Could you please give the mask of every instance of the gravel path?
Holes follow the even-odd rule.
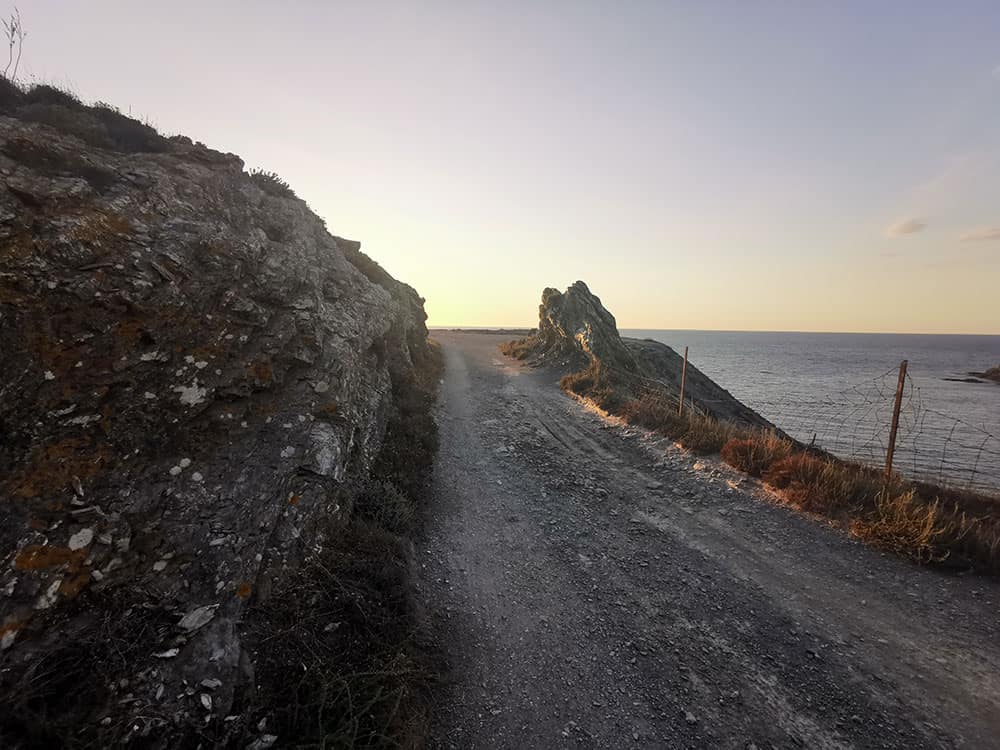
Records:
[[[436,498],[418,551],[421,593],[448,658],[449,676],[438,704],[431,745],[443,748],[1000,748],[1000,647],[997,609],[1000,586],[986,578],[948,576],[881,555],[822,525],[773,504],[759,485],[713,460],[699,459],[640,431],[610,424],[560,392],[553,372],[533,370],[499,355],[497,335],[438,332],[448,362],[439,405],[441,448],[435,474]]]

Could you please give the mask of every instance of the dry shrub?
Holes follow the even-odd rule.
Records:
[[[398,534],[411,532],[416,518],[416,503],[397,487],[394,483],[377,479],[368,482],[353,500],[353,509],[356,514],[377,526]]]
[[[802,452],[793,454],[775,462],[763,474],[764,481],[777,488],[785,490],[785,497],[793,504],[807,511],[834,515],[871,506],[884,485],[884,481],[879,471],[857,465],[817,456]],[[893,486],[898,489],[898,484],[894,479]]]
[[[612,374],[607,368],[596,362],[592,362],[588,367],[578,372],[564,376],[560,381],[560,387],[565,391],[571,392],[578,396],[589,399],[602,409],[611,414],[619,415],[631,396],[629,389],[616,378]]]
[[[793,449],[792,442],[779,436],[774,431],[770,431],[749,433],[744,437],[733,438],[723,446],[720,452],[723,460],[730,465],[755,477],[759,477],[775,463],[790,456]]]
[[[295,747],[410,748],[422,747],[427,727],[432,671],[418,629],[413,600],[412,575],[406,544],[396,535],[363,522],[352,522],[347,528],[334,531],[335,542],[292,571],[274,587],[270,597],[254,604],[248,617],[245,637],[255,656],[257,692],[248,698],[246,736],[233,746],[245,746],[252,738],[256,719],[268,716],[268,731]]]
[[[636,424],[648,429],[659,432],[674,439],[685,432],[688,423],[677,414],[677,405],[663,398],[647,392],[639,398],[629,400],[623,405],[620,416],[631,424]]]
[[[500,344],[500,350],[504,355],[521,360],[526,359],[534,350],[534,343],[532,338],[522,338],[521,339],[513,340]]]
[[[969,491],[907,482],[897,475],[887,480],[881,470],[845,461],[811,449],[796,451],[794,443],[772,431],[750,431],[699,413],[689,413],[680,418],[666,393],[656,394],[640,383],[634,388],[643,394],[635,397],[628,381],[595,363],[560,380],[561,389],[588,399],[624,420],[678,440],[682,446],[696,454],[720,453],[725,462],[783,491],[781,496],[789,505],[824,516],[875,546],[923,562],[1000,573],[1000,499]],[[514,351],[518,342],[508,342],[505,354]]]
[[[592,368],[588,368],[578,372],[566,375],[560,379],[560,386],[562,390],[571,392],[579,396],[584,396],[588,395],[595,385],[596,379],[596,374]]]
[[[61,611],[50,610],[33,620],[23,635],[42,638],[47,631],[59,627],[69,628],[62,636],[29,660],[8,661],[0,672],[0,747],[51,748],[123,747],[130,735],[163,731],[170,719],[152,712],[143,717],[138,730],[115,714],[115,708],[130,690],[120,684],[122,679],[153,666],[152,645],[163,642],[175,629],[177,619],[170,608],[148,602],[144,593],[124,585],[112,588],[85,591]],[[115,716],[109,724],[101,723],[102,716]]]

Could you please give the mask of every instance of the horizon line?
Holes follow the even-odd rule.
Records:
[[[714,333],[776,333],[850,335],[888,335],[911,336],[937,336],[1000,337],[1000,331],[993,333],[953,332],[923,332],[885,331],[813,330],[741,329],[711,328],[700,329],[696,328],[646,328],[626,326],[618,326],[618,331],[658,331],[681,332]],[[452,330],[457,329],[490,331],[491,330],[534,330],[538,325],[469,325],[455,324],[447,325],[435,324],[427,326],[428,330]]]

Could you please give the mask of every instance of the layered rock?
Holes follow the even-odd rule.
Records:
[[[634,357],[619,335],[615,318],[603,305],[598,297],[591,293],[584,281],[576,281],[563,294],[553,288],[544,288],[539,309],[539,324],[535,335],[538,343],[539,355],[547,357],[572,357],[576,359],[597,360],[607,365],[635,373],[638,369]]]
[[[570,365],[574,367],[597,366],[621,377],[621,381],[641,385],[646,382],[652,387],[674,394],[679,393],[683,358],[667,345],[649,339],[641,340],[620,337],[614,317],[582,281],[577,281],[563,293],[548,287],[542,293],[538,328],[528,337],[518,342],[518,350],[539,363]],[[685,399],[716,418],[747,426],[773,428],[769,422],[738,400],[688,362],[685,384]]]
[[[94,706],[113,706],[124,736],[179,721],[199,725],[230,710],[236,682],[252,683],[252,661],[241,645],[238,625],[250,599],[265,594],[276,571],[295,563],[344,512],[342,487],[365,474],[378,453],[394,407],[394,387],[411,379],[429,358],[422,298],[361,254],[358,244],[329,235],[322,220],[273,180],[249,177],[240,159],[178,138],[166,140],[115,113],[56,100],[29,102],[4,89],[0,95],[0,344],[0,681],[28,675],[39,657],[86,645],[119,622],[136,621],[128,663],[117,664],[113,685],[95,673],[92,683],[66,687],[94,693]]]

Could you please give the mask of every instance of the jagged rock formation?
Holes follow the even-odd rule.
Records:
[[[579,368],[593,363],[629,377],[655,381],[675,393],[679,391],[683,358],[666,345],[655,341],[621,338],[614,317],[582,281],[576,281],[563,294],[552,288],[544,289],[539,310],[539,326],[532,335],[518,342],[517,351],[538,363],[571,365]],[[684,398],[716,418],[744,425],[771,428],[771,424],[701,372],[688,362]]]
[[[266,595],[275,574],[322,540],[317,531],[345,513],[343,487],[365,474],[380,450],[399,390],[429,358],[422,298],[360,253],[358,244],[329,235],[321,219],[279,185],[247,175],[240,159],[179,138],[168,139],[108,109],[82,107],[51,93],[30,98],[3,85],[0,95],[0,587],[0,682],[28,674],[42,655],[76,681],[70,661],[121,622],[135,621],[127,663],[105,664],[121,681],[65,684],[63,689],[92,697],[95,727],[107,705],[122,736],[164,737],[163,726],[198,725],[227,716],[237,683],[253,685],[253,658],[242,648],[238,626],[250,599]]]
[[[544,288],[539,309],[539,324],[536,335],[540,355],[549,358],[567,357],[582,361],[597,360],[607,365],[633,373],[638,372],[638,367],[633,356],[619,335],[615,318],[603,305],[598,297],[592,294],[584,282],[578,280],[563,293],[553,288]]]

